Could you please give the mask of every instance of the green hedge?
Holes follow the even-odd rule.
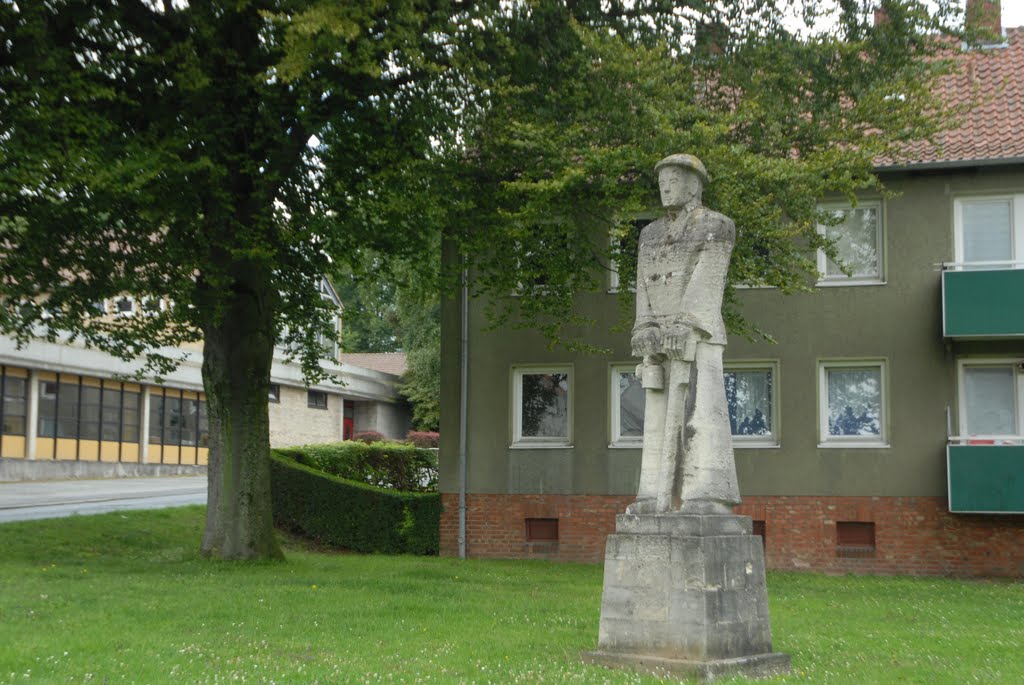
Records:
[[[288,450],[288,454],[300,463],[345,479],[405,492],[436,492],[437,474],[437,456],[432,450],[404,443],[388,442],[365,443],[356,441],[344,441],[336,443],[310,445]]]
[[[272,450],[271,460],[272,506],[276,525],[324,544],[360,552],[379,553],[437,554],[439,549],[439,526],[441,502],[439,493],[416,493],[388,490],[340,478],[299,463],[296,459],[308,459],[304,449]]]

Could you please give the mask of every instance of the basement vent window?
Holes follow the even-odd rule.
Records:
[[[869,557],[874,556],[876,550],[875,535],[875,522],[848,522],[838,521],[836,524],[837,556],[846,557]]]
[[[559,519],[555,518],[525,518],[526,532],[526,539],[530,542],[557,542],[559,538]]]
[[[766,546],[766,520],[756,520],[756,519],[752,521],[752,534],[761,537],[763,546]]]

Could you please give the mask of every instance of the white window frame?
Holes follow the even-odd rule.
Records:
[[[621,286],[618,269],[618,265],[616,259],[610,259],[609,264],[609,282],[608,293],[613,294],[617,293]],[[640,233],[646,225],[657,220],[657,216],[653,214],[642,214],[634,218],[634,222],[644,221],[646,222],[637,233],[637,238],[639,242]],[[613,251],[616,247],[617,239],[613,234],[609,234],[609,241],[610,247]],[[636,287],[635,282],[628,287],[631,292],[636,292]]]
[[[641,449],[643,445],[643,436],[622,436],[621,431],[621,411],[619,387],[620,376],[626,374],[635,374],[637,362],[629,363],[612,363],[609,368],[609,399],[610,412],[609,416],[611,440],[609,446],[610,448],[633,449]]]
[[[818,412],[819,448],[889,448],[889,410],[888,363],[886,359],[878,358],[859,358],[855,359],[827,359],[818,361]],[[828,423],[828,371],[832,369],[870,369],[877,367],[880,371],[880,435],[876,437],[870,436],[834,436],[829,434]]]
[[[877,210],[878,219],[876,229],[876,248],[878,259],[878,275],[847,276],[843,274],[826,276],[828,258],[823,250],[817,250],[818,286],[830,287],[841,286],[882,285],[886,283],[885,277],[886,271],[885,217],[884,206],[881,200],[866,200],[858,202],[855,206],[848,202],[829,202],[819,203],[817,209],[827,212],[853,210],[873,208]],[[828,227],[819,224],[816,229],[819,234],[825,236]]]
[[[957,391],[959,435],[960,441],[967,440],[969,444],[972,439],[979,440],[1005,438],[1013,444],[1020,444],[1017,439],[1024,430],[1024,359],[1017,357],[965,357],[957,359]],[[971,436],[968,432],[966,391],[966,372],[967,368],[990,367],[1005,367],[1010,365],[1014,370],[1014,388],[1015,404],[1014,411],[1018,435]]]
[[[126,295],[113,298],[112,305],[114,315],[120,317],[133,317],[139,309],[135,297]],[[130,309],[121,311],[120,304],[123,300],[130,304]]]
[[[511,378],[512,422],[512,441],[511,448],[521,449],[572,448],[574,420],[574,376],[572,364],[557,365],[517,365],[512,368]],[[567,435],[563,437],[539,437],[522,435],[522,375],[541,375],[543,374],[567,374],[568,391],[567,406]]]
[[[776,448],[780,446],[780,438],[779,365],[778,360],[760,360],[738,361],[726,360],[723,365],[723,373],[729,372],[756,371],[767,371],[772,374],[770,433],[762,436],[744,435],[732,435],[734,448]]]
[[[977,264],[989,264],[991,268],[1024,268],[1024,193],[1018,194],[1004,194],[961,196],[955,197],[953,206],[954,222],[954,265],[955,270],[970,269],[972,264],[965,261],[964,231],[963,216],[965,204],[984,202],[999,202],[1008,201],[1010,205],[1011,235],[1011,258],[1005,263],[989,263],[985,262]]]

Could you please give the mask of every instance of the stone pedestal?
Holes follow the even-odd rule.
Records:
[[[752,676],[767,676],[789,671],[789,655],[772,652],[762,539],[751,534],[751,518],[742,516],[668,513],[651,515],[618,515],[616,531],[607,542],[598,651],[585,653],[584,660],[611,666],[619,666],[712,679],[734,673]]]

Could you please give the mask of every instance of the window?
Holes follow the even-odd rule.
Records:
[[[328,409],[328,399],[326,391],[308,390],[307,401],[308,407],[325,410]]]
[[[153,388],[150,394],[149,444],[184,447],[205,447],[208,442],[207,406],[205,400],[196,398],[195,393],[167,388]],[[138,410],[137,399],[126,392],[125,421],[126,441],[129,430],[134,435],[139,431],[136,423],[129,424],[129,416],[137,422]],[[162,450],[159,458],[163,459]]]
[[[71,375],[59,375],[59,382],[45,380],[39,382],[38,419],[37,429],[39,437],[118,442],[139,442],[139,395],[137,391],[125,390],[124,384],[118,381],[94,379]]]
[[[1020,382],[1020,364],[1013,360],[985,360],[981,361],[962,361],[959,366],[960,410],[960,433],[974,444],[989,444],[999,442],[1001,436],[1016,436],[1020,434],[1022,403],[1021,393],[1024,389],[1024,383]]]
[[[881,361],[836,361],[820,363],[819,368],[820,446],[839,447],[886,447],[887,436],[885,396],[885,364]]]
[[[778,404],[775,397],[777,372],[775,363],[728,363],[724,373],[724,379],[727,408],[733,440],[735,447],[774,446],[778,444],[775,413],[774,409]]]
[[[555,518],[525,518],[526,536],[527,541],[536,542],[557,542],[559,539],[559,519]]]
[[[837,556],[850,557],[869,557],[874,556],[876,549],[875,522],[847,521],[836,521],[836,530]]]
[[[625,235],[617,236],[611,235],[611,248],[612,254],[609,264],[609,292],[617,292],[620,287],[620,271],[634,282],[640,233],[645,226],[654,220],[651,218],[642,218],[631,221]],[[635,291],[635,285],[630,284],[630,289]]]
[[[975,269],[990,268],[1010,268],[1024,266],[1024,247],[1024,194],[958,199],[954,201],[955,260],[959,266]]]
[[[273,383],[269,385],[268,392],[268,401],[272,403],[280,403],[280,384],[273,384]]]
[[[850,275],[845,274],[838,264],[827,257],[822,249],[818,251],[819,285],[879,284],[884,281],[883,268],[882,215],[880,202],[864,202],[855,207],[839,204],[822,205],[818,208],[839,222],[834,225],[818,225],[818,231],[828,239],[834,241],[839,261],[850,271]]]
[[[645,392],[641,385],[640,380],[635,374],[636,364],[611,366],[610,404],[611,408],[611,447],[642,447],[644,420]]]
[[[536,367],[532,368],[516,368],[513,372],[513,446],[526,447],[532,446],[549,447],[569,446],[571,442],[571,367]]]
[[[127,317],[134,316],[135,312],[135,300],[131,297],[124,296],[116,299],[114,303],[114,310],[117,315]]]
[[[7,375],[6,371],[0,381],[3,385],[2,394],[2,433],[9,435],[26,435],[26,393],[27,383],[24,377]]]

